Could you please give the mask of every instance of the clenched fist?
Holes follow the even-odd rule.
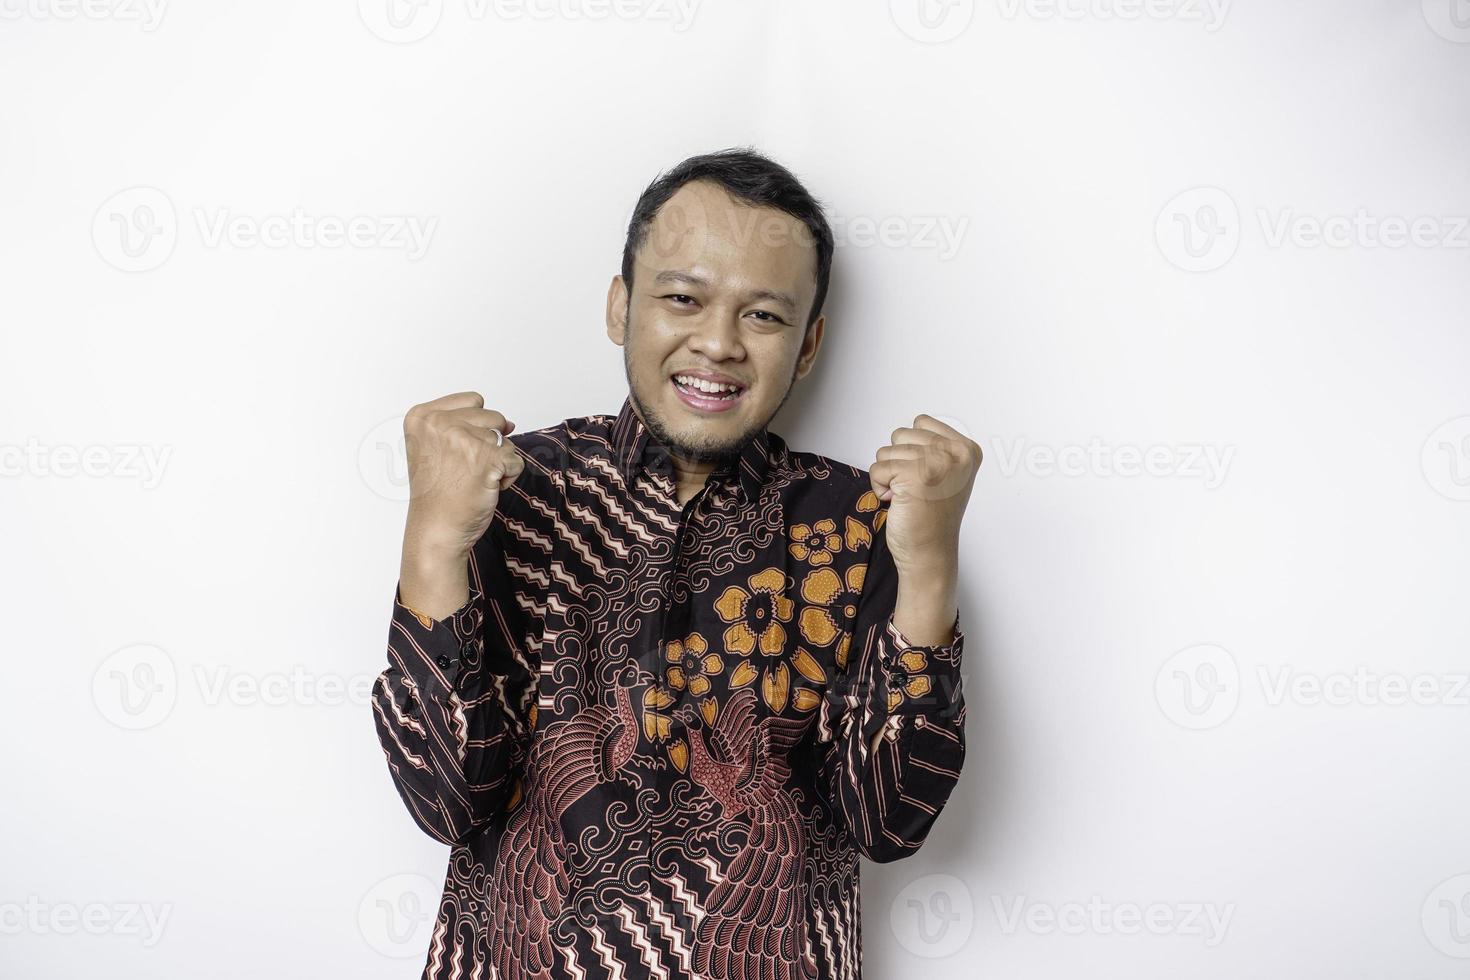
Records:
[[[922,574],[955,566],[958,558],[959,530],[983,455],[979,445],[950,426],[927,414],[916,416],[913,426],[894,429],[890,445],[879,448],[869,471],[872,488],[881,500],[890,503],[886,522],[889,550],[901,575],[909,571]]]
[[[440,620],[468,601],[467,559],[475,544],[488,530],[502,494],[523,471],[525,462],[513,444],[503,439],[515,426],[499,412],[484,408],[484,398],[477,392],[459,392],[412,407],[405,417],[404,428],[410,487],[409,511],[405,529],[399,586],[401,601],[420,614]]]
[[[524,469],[524,461],[513,445],[501,438],[515,427],[500,412],[484,408],[484,398],[477,392],[460,392],[415,406],[405,415],[404,428],[410,485],[409,526],[428,544],[468,552],[489,527],[502,491],[508,488]]]

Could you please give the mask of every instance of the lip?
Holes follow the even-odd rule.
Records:
[[[719,413],[729,411],[739,404],[749,389],[742,385],[740,392],[733,398],[709,398],[689,391],[680,386],[675,380],[675,375],[687,375],[711,381],[733,384],[741,384],[741,382],[715,372],[699,371],[678,371],[670,375],[669,382],[677,397],[687,406],[697,411],[711,413]]]
[[[719,372],[702,369],[694,369],[692,370],[678,370],[670,374],[670,378],[681,375],[686,375],[699,378],[714,383],[718,383],[739,385],[742,389],[749,387],[744,382]]]

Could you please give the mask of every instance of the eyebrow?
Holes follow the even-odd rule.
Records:
[[[658,273],[653,280],[657,284],[683,283],[708,288],[712,285],[708,280],[696,274],[687,271],[669,270]],[[787,293],[765,289],[753,289],[747,294],[750,298],[758,300],[769,300],[786,307],[793,315],[797,308],[794,299]]]

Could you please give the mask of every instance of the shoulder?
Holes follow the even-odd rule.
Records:
[[[871,533],[881,526],[880,513],[888,507],[873,492],[869,470],[831,456],[811,451],[791,449],[781,437],[772,434],[772,464],[791,485],[795,513],[793,519],[807,524],[824,516],[836,522],[839,533],[846,532],[866,544]]]
[[[505,438],[532,464],[546,471],[561,471],[576,457],[600,446],[609,447],[614,417],[605,415],[592,415],[568,418],[533,429],[515,431]]]

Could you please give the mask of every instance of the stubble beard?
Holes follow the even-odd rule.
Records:
[[[690,444],[677,439],[659,412],[651,410],[639,397],[633,382],[631,343],[626,340],[623,346],[623,358],[629,389],[630,398],[652,436],[672,452],[689,462],[714,464],[716,467],[735,463],[743,450],[762,428],[766,427],[788,400],[794,388],[797,365],[794,366],[781,401],[766,419],[744,432],[732,443],[716,446]],[[627,328],[627,339],[631,340],[633,329],[630,319]]]

